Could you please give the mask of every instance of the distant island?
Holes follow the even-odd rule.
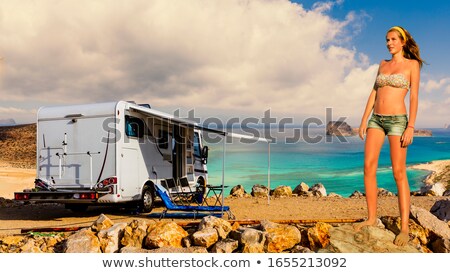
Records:
[[[14,119],[10,118],[8,119],[0,119],[0,126],[12,126],[16,125],[16,123]]]
[[[341,121],[329,121],[326,127],[326,135],[335,136],[353,136],[358,135],[359,128],[353,128],[345,122]],[[432,136],[432,130],[424,129],[415,129],[414,132],[414,136],[417,136],[428,137]]]
[[[356,131],[349,125],[346,122],[342,121],[329,121],[326,127],[326,135],[335,136],[353,136],[357,135],[357,131]]]

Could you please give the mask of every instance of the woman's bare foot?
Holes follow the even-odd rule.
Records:
[[[409,232],[403,232],[403,231],[399,233],[394,240],[394,244],[398,246],[405,246],[409,241]]]
[[[359,223],[355,223],[353,226],[354,230],[358,232],[359,231],[364,227],[367,226],[377,226],[378,222],[378,219],[374,219],[376,220],[367,220]]]

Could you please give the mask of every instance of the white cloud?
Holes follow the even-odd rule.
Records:
[[[336,116],[346,116],[357,126],[368,96],[372,87],[377,65],[371,65],[367,56],[348,44],[361,27],[368,15],[352,12],[342,21],[331,18],[326,12],[342,1],[316,4],[311,11],[285,0],[249,1],[238,0],[216,1],[191,0],[187,1],[154,0],[120,1],[45,1],[33,2],[7,0],[0,3],[0,54],[4,59],[4,81],[1,93],[3,103],[29,104],[32,100],[36,108],[41,104],[82,103],[123,99],[149,103],[157,109],[195,108],[205,115],[254,115],[259,118],[269,108],[275,116],[295,116],[300,123],[307,116],[325,117],[325,107],[332,107]]]
[[[425,92],[429,93],[435,91],[442,90],[440,89],[447,88],[447,90],[450,86],[450,78],[444,78],[437,80],[431,79],[421,84],[421,89]]]

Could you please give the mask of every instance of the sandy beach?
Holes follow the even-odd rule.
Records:
[[[83,213],[74,213],[59,204],[35,204],[17,205],[5,202],[5,199],[12,199],[14,191],[21,191],[26,188],[34,187],[35,170],[11,167],[3,161],[0,165],[0,199],[5,198],[0,206],[0,234],[15,234],[20,233],[21,229],[31,228],[81,226],[88,225],[103,213],[116,222],[127,222],[137,218],[149,218],[147,214],[136,215],[129,211],[116,208],[94,207]],[[269,202],[267,198],[244,197],[240,198],[228,197],[224,201],[231,209],[237,220],[261,220],[265,219],[276,221],[303,220],[334,220],[332,219],[360,220],[366,217],[366,205],[364,197],[354,198],[328,197],[295,197],[271,198]],[[399,216],[398,203],[397,197],[379,197],[378,216]],[[414,167],[428,170],[437,177],[448,173],[450,165],[450,160],[442,160],[419,165]],[[449,198],[445,197],[411,196],[411,205],[430,210],[436,201]],[[152,212],[161,212],[164,208],[158,203]],[[179,220],[175,221],[186,221],[186,219]]]

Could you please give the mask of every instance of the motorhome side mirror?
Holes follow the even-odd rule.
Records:
[[[204,146],[202,149],[202,160],[206,163],[207,161],[209,148],[208,146]]]

